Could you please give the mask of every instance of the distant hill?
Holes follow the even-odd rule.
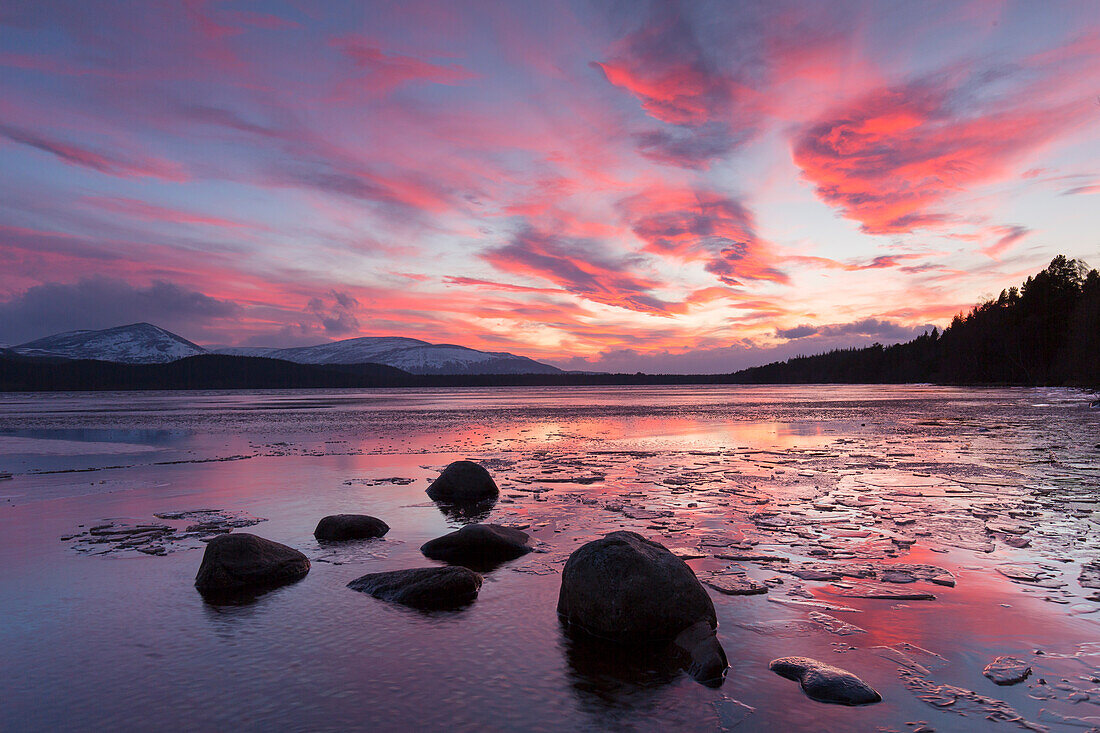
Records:
[[[562,372],[558,368],[524,357],[504,352],[484,352],[460,346],[445,344],[434,344],[411,338],[389,337],[361,337],[305,347],[274,349],[234,348],[219,349],[214,353],[263,356],[305,364],[349,364],[370,362],[389,365],[414,374],[553,374]]]
[[[1100,387],[1100,274],[1083,263],[1060,255],[1045,269],[1022,284],[1002,291],[998,298],[976,305],[967,315],[958,315],[941,334],[935,329],[909,342],[886,347],[880,344],[810,356],[802,356],[736,372],[731,379],[745,383],[902,383],[925,382],[950,384],[1069,385]]]
[[[377,364],[345,365],[338,367],[320,367],[264,358],[203,354],[164,363],[136,364],[90,360],[66,360],[58,358],[0,354],[0,391],[41,391],[64,390],[82,391],[148,389],[291,389],[314,388],[359,388],[393,386],[410,386],[416,378],[395,368]]]
[[[561,374],[558,368],[525,357],[503,352],[486,352],[455,345],[429,343],[418,339],[394,337],[362,337],[303,347],[281,349],[249,347],[216,349],[212,352],[162,328],[144,322],[97,331],[85,330],[58,334],[15,346],[11,349],[20,355],[139,364],[168,363],[179,359],[210,353],[226,355],[263,357],[298,363],[319,365],[376,363],[390,366],[409,373],[422,375],[475,374]]]
[[[135,364],[164,363],[187,357],[205,353],[205,349],[166,330],[148,323],[138,323],[101,330],[81,330],[58,334],[15,346],[11,349],[25,356],[52,356],[73,359],[90,359]]]

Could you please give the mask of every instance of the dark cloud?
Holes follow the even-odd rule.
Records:
[[[651,291],[659,286],[656,281],[630,272],[637,263],[631,258],[616,257],[606,252],[597,240],[556,236],[527,227],[522,230],[505,246],[488,250],[480,256],[489,263],[503,271],[550,281],[567,291],[592,301],[642,312],[665,314],[682,308],[657,298]]]
[[[233,318],[240,315],[241,307],[231,301],[217,299],[167,281],[159,280],[146,287],[135,286],[121,280],[103,277],[92,277],[73,283],[46,283],[34,286],[0,305],[0,340],[14,345],[60,332],[82,329],[101,329],[137,322],[147,321],[171,330],[192,334],[204,324],[216,319]]]
[[[47,136],[37,132],[7,125],[0,124],[0,137],[21,145],[27,146],[52,155],[68,164],[86,168],[105,174],[122,177],[142,177],[149,176],[172,180],[182,180],[182,174],[177,167],[167,162],[151,159],[129,159],[116,153],[103,153]]]
[[[751,84],[745,69],[730,70],[718,60],[729,55],[726,47],[717,55],[709,53],[693,18],[676,5],[659,4],[638,28],[624,38],[610,59],[593,65],[602,71],[610,83],[627,91],[637,98],[648,115],[667,126],[638,134],[637,140],[640,153],[654,160],[687,168],[705,168],[711,160],[722,156],[753,138],[757,134],[763,118],[759,109],[745,98]]]
[[[815,337],[861,336],[882,341],[901,341],[914,338],[932,326],[910,327],[892,321],[873,318],[867,318],[855,322],[815,326],[804,324],[788,329],[777,329],[776,334],[781,338],[792,340]]]
[[[345,292],[333,290],[328,293],[327,298],[315,297],[311,299],[307,305],[307,311],[319,320],[326,334],[332,336],[338,336],[357,333],[360,325],[355,313],[358,304],[357,300]]]

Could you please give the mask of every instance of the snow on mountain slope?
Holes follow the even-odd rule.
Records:
[[[388,365],[416,374],[486,374],[559,373],[559,369],[524,357],[502,352],[484,352],[456,345],[437,345],[416,339],[397,337],[361,337],[312,346],[272,350],[256,353],[259,349],[243,348],[218,349],[217,353],[244,355],[259,355],[306,364],[349,364],[370,362]]]
[[[283,348],[231,347],[208,350],[147,322],[97,331],[76,331],[43,338],[12,348],[18,353],[30,356],[51,356],[75,359],[92,359],[129,363],[162,363],[203,353],[274,358],[304,364],[350,364],[375,363],[395,367],[414,374],[435,375],[558,373],[559,369],[525,357],[503,352],[484,352],[456,345],[429,343],[418,339],[397,337],[360,337],[306,347]]]
[[[268,354],[269,357],[309,364],[345,364],[373,362],[378,363],[388,363],[378,358],[391,352],[418,346],[431,346],[426,342],[411,338],[391,337],[359,337],[307,347],[281,349]]]
[[[379,355],[382,362],[415,374],[484,374],[559,373],[559,369],[524,357],[502,352],[483,352],[459,346],[443,344],[439,345],[426,344],[422,346],[396,350]]]
[[[58,334],[22,344],[12,348],[18,353],[29,356],[53,356],[74,359],[91,359],[127,363],[164,363],[199,354],[206,353],[205,349],[170,332],[148,323],[138,323],[98,331],[84,330]]]

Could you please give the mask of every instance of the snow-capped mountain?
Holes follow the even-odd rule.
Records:
[[[557,368],[528,358],[504,352],[484,352],[456,345],[429,343],[418,339],[395,337],[361,337],[306,347],[284,348],[238,347],[206,349],[147,322],[97,331],[76,331],[47,337],[13,347],[14,352],[27,356],[40,356],[98,360],[128,363],[163,363],[204,353],[275,358],[302,364],[333,365],[372,363],[388,365],[415,374],[426,375],[519,374],[547,374],[561,372]]]
[[[392,366],[414,374],[487,374],[558,373],[560,369],[528,358],[504,352],[484,352],[456,345],[430,343],[416,339],[396,337],[361,337],[312,346],[278,349],[235,348],[219,349],[216,353],[253,356],[263,356],[306,364],[348,364],[372,362]]]
[[[62,357],[72,359],[91,359],[127,363],[164,363],[190,356],[205,353],[205,349],[166,330],[148,323],[138,323],[101,330],[82,330],[58,334],[15,346],[11,350],[26,356],[39,356]]]

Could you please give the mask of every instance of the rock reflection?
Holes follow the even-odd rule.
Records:
[[[434,502],[443,515],[449,520],[464,524],[481,522],[489,517],[497,502],[496,498],[474,503],[456,503],[440,501]]]
[[[568,665],[570,686],[585,708],[608,711],[627,709],[635,711],[658,689],[671,683],[681,676],[684,668],[683,660],[670,643],[665,642],[649,644],[619,644],[595,637],[573,627],[563,624],[561,645]]]

